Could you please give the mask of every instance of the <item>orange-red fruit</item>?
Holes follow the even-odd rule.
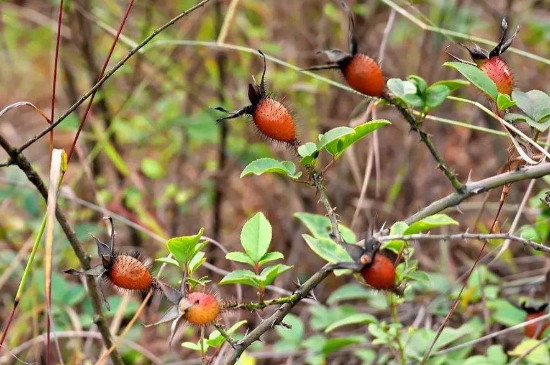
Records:
[[[191,307],[186,310],[185,319],[190,323],[194,325],[204,325],[213,322],[218,316],[220,312],[220,304],[214,295],[202,292],[190,292],[186,299],[191,303]]]
[[[276,100],[269,98],[264,98],[257,104],[252,116],[256,127],[266,136],[274,140],[288,143],[292,143],[296,141],[296,137],[295,126],[291,114],[285,106]]]
[[[483,71],[489,78],[495,82],[497,89],[500,93],[510,95],[513,90],[513,75],[511,70],[507,63],[499,57],[495,56],[487,60],[482,60],[479,65],[479,69]]]
[[[374,288],[382,290],[387,290],[395,288],[395,269],[394,264],[391,259],[379,253],[375,256],[373,264],[361,271],[361,274],[366,283]]]
[[[131,256],[125,255],[120,255],[115,257],[113,264],[108,272],[108,276],[111,282],[118,287],[130,290],[146,290],[150,288],[153,282],[153,278],[149,270],[145,264],[139,260]]]
[[[540,339],[543,332],[550,326],[550,322],[548,320],[544,320],[536,323],[530,324],[524,327],[524,332],[526,337]],[[547,313],[543,311],[541,312],[531,313],[527,314],[526,321],[532,320],[541,317]]]
[[[384,89],[385,83],[381,68],[373,59],[366,55],[362,54],[356,54],[344,67],[342,71],[347,82],[352,88],[366,95],[373,96],[381,96]]]

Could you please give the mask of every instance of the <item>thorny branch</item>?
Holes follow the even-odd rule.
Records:
[[[416,131],[419,134],[422,141],[428,149],[437,163],[437,167],[445,174],[455,190],[459,193],[463,191],[464,187],[460,182],[455,174],[447,165],[440,155],[431,139],[427,133],[421,129],[416,120],[407,110],[407,109],[390,96],[384,94],[383,99],[396,108],[402,115],[409,124],[412,130]]]
[[[25,157],[14,149],[4,137],[0,135],[0,145],[8,154],[12,162],[20,168],[46,201],[48,196],[48,191],[43,181]],[[107,322],[102,311],[102,304],[94,278],[91,276],[86,276],[87,284],[96,316],[94,320],[98,327],[98,329],[101,334],[106,347],[110,347],[112,344],[111,336]],[[71,245],[83,269],[87,270],[91,268],[89,255],[86,252],[83,247],[62,211],[56,207],[56,217],[60,225]],[[119,365],[123,365],[123,362],[118,351],[111,352],[111,358],[114,364]],[[13,304],[17,306],[18,302]]]
[[[405,240],[403,241],[422,240],[481,240],[504,239],[521,243],[534,249],[535,250],[550,253],[550,247],[541,244],[509,233],[488,234],[474,233],[469,233],[450,234],[422,234],[402,235],[382,236],[376,238],[380,241]]]

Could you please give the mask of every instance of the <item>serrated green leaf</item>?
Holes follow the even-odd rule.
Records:
[[[447,225],[458,225],[458,222],[451,218],[445,214],[436,214],[431,216],[430,216],[419,221],[413,223],[407,228],[403,234],[406,235],[414,234],[418,233],[434,228]]]
[[[205,229],[201,228],[199,232],[195,235],[189,236],[185,236],[172,238],[167,241],[167,245],[168,249],[172,254],[177,261],[183,264],[187,264],[191,260],[194,255],[196,246],[199,242]]]
[[[386,120],[374,120],[369,122],[359,125],[353,128],[353,133],[345,135],[341,137],[334,140],[326,145],[326,150],[336,158],[339,158],[347,148],[376,130],[391,123]]]
[[[248,164],[242,172],[240,178],[244,177],[251,174],[260,175],[267,173],[275,173],[290,177],[290,178],[295,179],[299,178],[301,176],[301,172],[296,172],[296,166],[293,162],[289,161],[282,161],[276,160],[272,158],[260,158]]]
[[[354,133],[354,129],[348,127],[340,126],[342,127],[337,127],[328,131],[324,134],[319,135],[319,142],[317,145],[317,149],[320,151],[325,148],[325,146],[334,141],[338,141],[342,137],[346,135]]]
[[[318,156],[319,152],[315,143],[309,142],[305,144],[298,147],[298,153],[302,158],[300,162],[303,165],[311,165]]]
[[[260,212],[259,212],[246,222],[241,232],[241,243],[246,253],[254,262],[258,262],[267,252],[272,238],[272,228],[270,223],[264,215]]]
[[[315,238],[307,234],[303,234],[302,236],[310,248],[319,256],[325,260],[331,263],[340,262],[349,262],[353,260],[349,255],[345,249],[332,240],[327,238]]]
[[[513,101],[509,95],[505,94],[499,93],[497,97],[497,106],[499,110],[505,110],[515,105],[516,105],[516,101]]]
[[[432,85],[427,88],[424,94],[424,103],[427,108],[432,109],[442,104],[450,93],[450,89],[444,85]]]
[[[309,230],[314,237],[319,238],[330,238],[330,233],[332,228],[330,220],[328,217],[322,215],[303,212],[294,213],[294,217],[298,218]],[[352,230],[341,224],[338,225],[343,240],[348,243],[353,243],[358,242],[354,232]]]
[[[254,266],[255,264],[254,260],[253,260],[246,254],[242,252],[231,252],[227,254],[226,255],[226,259],[233,261],[244,263],[249,265]]]
[[[498,94],[497,86],[484,72],[480,70],[475,66],[459,62],[445,62],[444,65],[455,69],[459,72],[478,88],[487,94],[491,98],[496,101]]]
[[[261,283],[264,286],[271,285],[276,278],[281,274],[289,270],[293,266],[289,266],[282,264],[276,264],[278,265],[271,266],[264,269],[262,271],[260,275]]]
[[[338,328],[349,325],[366,324],[374,323],[378,322],[376,318],[372,315],[365,313],[358,313],[348,317],[335,322],[330,325],[325,329],[325,333],[329,333]]]
[[[257,275],[253,272],[249,270],[236,270],[229,273],[220,281],[219,285],[232,284],[242,284],[251,286],[255,287],[259,287],[260,283],[257,279]]]
[[[277,260],[285,258],[284,257],[284,255],[282,253],[278,252],[268,252],[258,261],[259,266],[263,266],[264,264],[268,262]]]

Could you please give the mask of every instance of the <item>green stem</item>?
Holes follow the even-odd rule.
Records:
[[[35,256],[40,243],[42,239],[46,224],[46,214],[43,219],[39,229],[33,246],[30,255],[29,259],[23,273],[17,292],[15,298],[18,301],[21,297],[23,293],[25,286],[26,282],[31,271]]]

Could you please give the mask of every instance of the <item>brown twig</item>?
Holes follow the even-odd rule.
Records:
[[[18,155],[31,145],[54,129],[93,94],[117,71],[132,57],[137,53],[159,34],[172,25],[189,14],[209,3],[212,0],[202,0],[201,2],[181,13],[160,27],[156,29],[140,43],[129,51],[127,55],[123,58],[114,66],[109,70],[105,74],[100,80],[62,115],[52,124],[41,132],[30,139],[20,147],[14,151]]]
[[[14,149],[4,137],[0,135],[0,145],[8,154],[13,164],[17,165],[25,174],[27,178],[36,188],[43,198],[47,201],[48,191],[43,181],[25,157]],[[99,296],[95,280],[92,276],[86,276],[88,286],[94,310],[96,314],[94,321],[97,325],[106,347],[110,347],[112,343],[111,335],[105,318],[102,311],[102,303]],[[62,211],[56,207],[56,218],[70,243],[83,269],[86,270],[90,269],[90,259]],[[114,364],[119,365],[124,365],[118,351],[111,352],[111,358]],[[14,303],[15,308],[18,303]]]

